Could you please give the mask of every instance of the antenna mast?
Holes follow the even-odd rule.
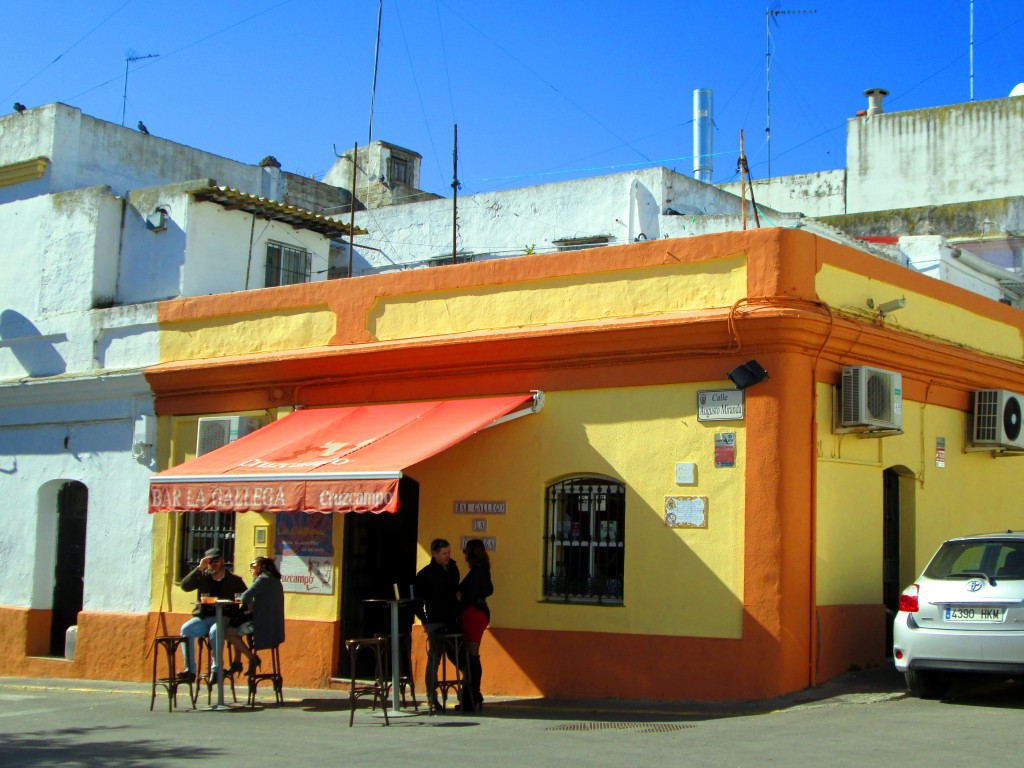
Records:
[[[381,32],[381,25],[383,4],[383,0],[380,0],[378,12],[377,30],[374,65],[370,107],[367,146],[372,142],[372,128],[374,107],[378,68],[379,52]]]
[[[129,67],[130,63],[140,60],[159,57],[161,54],[148,54],[150,55],[138,56],[127,56],[125,59],[125,73],[123,95],[122,115],[120,124],[123,128],[124,125],[126,106]]]
[[[772,20],[781,15],[810,14],[815,14],[817,10],[784,10],[777,8],[766,9],[766,67],[767,111],[765,131],[768,161],[768,166],[766,178],[771,178],[771,151],[770,147],[771,137],[771,100],[770,96],[771,84],[771,58],[772,58],[770,25]]]
[[[970,91],[970,101],[974,102],[974,0],[970,0],[970,75],[969,79]]]

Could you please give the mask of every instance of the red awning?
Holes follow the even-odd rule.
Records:
[[[299,410],[225,446],[155,475],[151,480],[149,512],[212,511],[303,512],[396,512],[399,506],[398,486],[403,470],[450,447],[489,426],[541,410],[542,392],[527,395]]]

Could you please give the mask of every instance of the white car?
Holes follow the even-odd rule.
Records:
[[[1008,532],[953,538],[942,544],[917,581],[902,592],[894,625],[893,653],[896,668],[904,673],[910,693],[923,698],[939,698],[946,693],[951,672],[984,673],[1007,677],[1024,675],[1024,532]]]

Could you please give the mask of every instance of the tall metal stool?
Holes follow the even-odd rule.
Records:
[[[441,697],[440,701],[443,712],[447,707],[447,699],[451,690],[455,689],[456,699],[460,704],[465,700],[464,691],[472,691],[472,683],[471,674],[467,664],[464,676],[460,663],[463,659],[466,650],[463,633],[448,633],[441,635],[444,645],[444,651],[441,656],[440,670],[437,679],[437,687]],[[450,675],[448,667],[450,661],[452,668]]]
[[[255,655],[264,654],[260,657],[261,665],[268,664],[268,670],[248,675],[248,696],[247,703],[250,708],[255,708],[257,688],[260,683],[268,682],[272,684],[276,702],[279,706],[284,704],[283,693],[283,679],[279,656],[279,645],[266,649],[261,649],[258,654],[253,647],[252,634],[244,636],[251,652]]]
[[[398,683],[402,707],[407,706],[406,691],[408,689],[414,709],[418,710],[418,703],[415,691],[415,684],[412,672],[412,642],[410,634],[399,634],[399,668]],[[386,685],[386,697],[390,702],[392,679],[391,668],[390,635],[378,634],[374,638],[383,640],[384,644],[382,652],[384,663],[383,677]]]
[[[178,679],[177,666],[177,653],[185,638],[179,634],[175,636],[158,636],[154,637],[152,648],[153,661],[150,711],[153,710],[157,687],[162,686],[166,691],[168,698],[168,712],[172,711],[177,705],[177,690],[179,685],[188,685],[190,701],[194,702],[192,682],[186,682]],[[162,651],[165,658],[167,677],[158,677],[158,661]]]
[[[345,642],[349,654],[351,674],[349,697],[350,703],[350,728],[353,724],[356,702],[360,697],[373,696],[373,708],[380,704],[384,717],[385,725],[389,725],[387,695],[389,686],[384,676],[383,656],[387,641],[381,636],[369,638],[354,638]],[[359,651],[364,649],[371,650],[374,660],[374,680],[356,680],[356,662]]]
[[[211,673],[210,664],[204,664],[204,652],[209,655],[212,663],[213,655],[208,636],[202,636],[196,640],[196,662],[195,689],[191,692],[193,709],[195,707],[203,684],[205,684],[208,698],[207,705],[212,703],[212,691],[216,684],[216,676]],[[234,647],[226,643],[226,653],[224,674],[225,682],[229,683],[233,702],[237,703],[237,697],[235,687],[235,675],[230,672],[230,665],[238,659],[238,654]]]

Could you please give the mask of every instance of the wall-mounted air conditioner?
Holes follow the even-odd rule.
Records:
[[[867,428],[867,432],[902,430],[902,374],[866,366],[845,366],[842,370],[838,419],[838,425],[845,429]]]
[[[1024,429],[1022,429],[1022,414],[1024,414],[1024,396],[1003,390],[977,390],[973,394],[973,416],[970,432],[971,447],[985,449],[1013,449],[1024,450]]]
[[[246,416],[227,416],[225,417],[200,417],[198,423],[198,431],[196,453],[197,457],[221,447],[260,428],[262,424],[259,418]]]

